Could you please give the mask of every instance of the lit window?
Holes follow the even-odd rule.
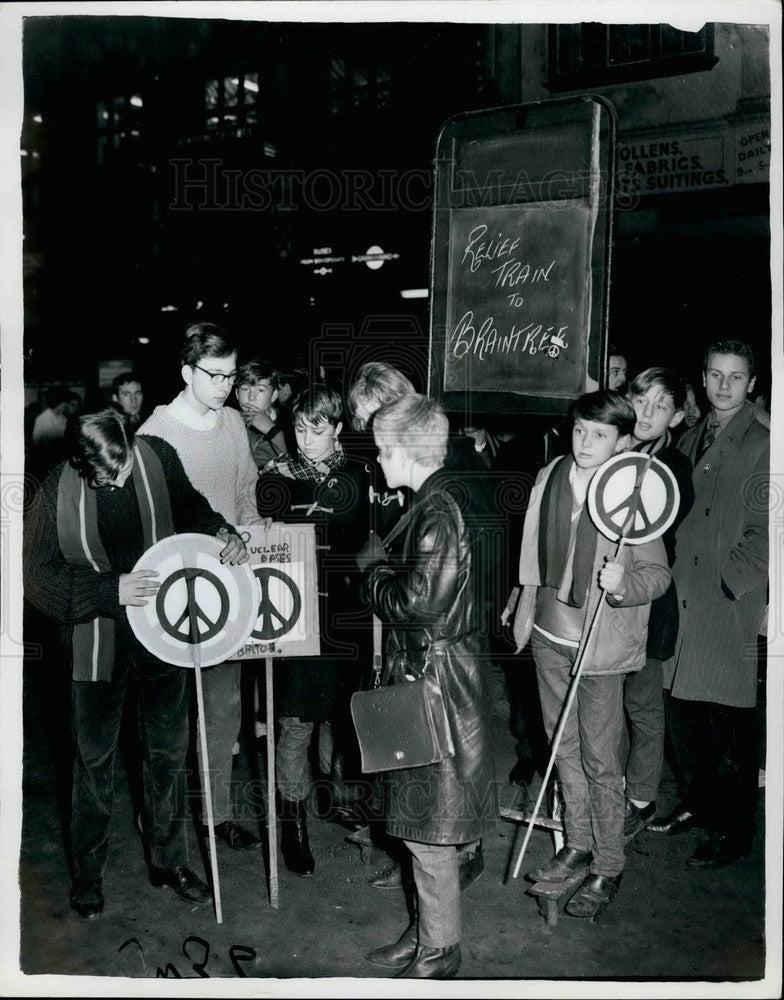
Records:
[[[219,80],[207,80],[204,86],[205,123],[208,130],[220,133],[224,125],[226,127],[222,134],[234,136],[244,136],[243,127],[257,125],[260,87],[258,72],[254,71],[236,75],[226,76]]]
[[[141,138],[143,130],[143,113],[144,103],[142,95],[136,93],[118,95],[112,98],[98,101],[96,105],[96,162],[100,166],[108,163],[114,151],[120,151],[124,146]]]
[[[251,73],[246,73],[244,79],[244,100],[245,104],[255,104],[257,101],[259,90],[258,77],[258,73],[255,72]]]
[[[238,101],[239,79],[235,77],[226,77],[224,80],[224,103],[226,107],[232,107],[237,105]]]

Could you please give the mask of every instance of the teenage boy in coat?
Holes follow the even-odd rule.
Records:
[[[625,547],[616,561],[613,557],[615,545],[592,524],[585,501],[592,476],[612,455],[628,450],[635,425],[635,413],[626,399],[612,389],[586,394],[572,404],[572,455],[557,459],[540,473],[531,495],[525,521],[521,554],[520,583],[524,585],[513,628],[519,651],[531,637],[545,728],[551,740],[568,693],[572,670],[599,601],[606,603],[585,653],[583,673],[556,756],[564,812],[565,845],[549,863],[529,873],[534,880],[557,882],[585,871],[585,880],[566,906],[571,915],[591,918],[612,900],[620,882],[625,861],[623,836],[625,812],[621,750],[624,723],[623,702],[624,674],[644,668],[650,602],[665,592],[671,580],[662,539]]]
[[[673,569],[679,604],[679,628],[674,657],[665,664],[665,684],[672,692],[665,704],[668,730],[675,753],[680,802],[672,814],[648,826],[651,831],[673,834],[697,825],[709,832],[688,863],[691,867],[712,869],[729,864],[750,851],[757,805],[759,764],[756,723],[757,675],[756,640],[767,597],[768,539],[769,430],[759,421],[757,408],[746,399],[754,387],[756,358],[753,349],[739,340],[713,341],[705,353],[703,381],[711,412],[681,438],[678,447],[694,464],[695,504],[679,529],[677,559]]]

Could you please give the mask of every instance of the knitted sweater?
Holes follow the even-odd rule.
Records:
[[[246,430],[241,415],[235,410],[226,406],[216,412],[214,427],[200,428],[186,425],[179,418],[177,405],[159,405],[139,429],[138,434],[157,436],[168,442],[177,452],[188,477],[195,488],[204,495],[212,507],[233,525],[246,525],[259,520],[255,499],[257,469],[252,458]]]

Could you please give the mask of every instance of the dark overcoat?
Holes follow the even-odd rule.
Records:
[[[768,548],[769,430],[756,419],[754,406],[747,402],[699,458],[698,451],[708,416],[682,437],[678,446],[694,463],[695,503],[678,529],[676,558],[673,571],[679,605],[679,630],[674,657],[665,663],[665,683],[677,698],[711,702],[738,707],[754,707],[757,695],[757,666],[756,639],[766,601]]]
[[[318,483],[265,473],[258,479],[257,500],[260,511],[286,523],[314,523],[316,530],[319,606],[320,656],[281,658],[275,664],[275,707],[278,716],[290,716],[309,721],[326,721],[339,712],[359,685],[363,671],[369,672],[371,660],[371,619],[359,595],[360,581],[354,557],[367,539],[370,525],[368,472],[364,463],[348,459],[343,466],[333,471]]]
[[[390,835],[418,842],[436,844],[462,844],[480,837],[488,821],[497,814],[494,774],[488,724],[486,678],[491,665],[486,633],[486,604],[483,595],[484,562],[481,535],[482,515],[475,490],[453,472],[438,470],[428,478],[414,496],[406,525],[390,547],[388,561],[371,567],[364,582],[371,607],[387,627],[385,683],[405,683],[405,674],[419,676],[426,667],[438,674],[455,746],[455,756],[440,763],[390,772],[385,779],[387,828]]]

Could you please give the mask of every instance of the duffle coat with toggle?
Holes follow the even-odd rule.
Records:
[[[368,601],[386,627],[385,684],[405,683],[405,675],[420,676],[424,669],[434,672],[440,682],[455,747],[455,756],[435,764],[389,772],[385,777],[387,830],[393,836],[422,843],[439,844],[466,843],[479,837],[497,811],[491,746],[487,722],[486,679],[490,664],[482,577],[486,573],[477,524],[479,506],[464,482],[456,483],[454,474],[440,469],[430,476],[414,496],[405,528],[391,544],[387,562],[371,566],[364,581]]]

